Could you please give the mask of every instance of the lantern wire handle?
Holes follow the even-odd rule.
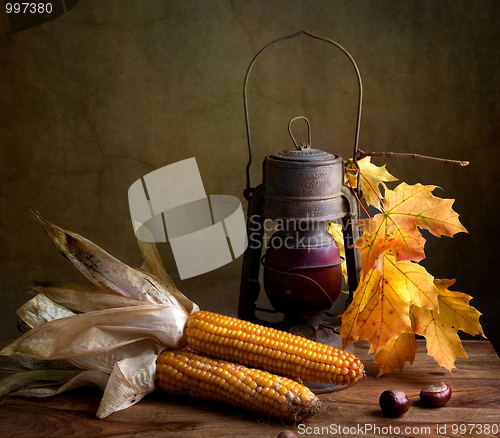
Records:
[[[311,142],[311,126],[309,121],[306,117],[302,116],[298,116],[292,119],[291,119],[288,125],[288,131],[291,138],[297,150],[301,150],[303,146],[304,147],[310,147],[312,143]],[[291,123],[298,119],[302,119],[306,121],[308,128],[308,142],[306,146],[302,142],[302,146],[299,146],[292,133],[291,128]]]
[[[278,43],[301,35],[305,35],[315,39],[327,42],[335,46],[343,52],[349,59],[354,67],[357,77],[359,89],[359,96],[355,135],[354,149],[353,154],[353,160],[357,167],[357,159],[362,103],[363,91],[361,77],[359,70],[355,61],[346,49],[336,42],[330,39],[302,30],[294,34],[277,39],[269,43],[260,50],[254,57],[249,66],[245,77],[243,90],[244,106],[249,156],[249,160],[246,167],[246,180],[247,186],[243,196],[249,200],[254,190],[251,186],[250,179],[250,169],[253,159],[252,152],[248,110],[247,91],[248,81],[250,73],[258,57],[266,50]],[[357,187],[359,188],[359,180]]]

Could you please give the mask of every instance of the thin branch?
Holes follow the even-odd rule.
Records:
[[[358,203],[364,211],[368,218],[371,219],[371,217],[368,212],[363,205],[360,200],[356,193],[356,192],[348,178],[347,181]]]
[[[396,157],[409,158],[440,163],[445,164],[454,165],[463,167],[469,165],[468,161],[453,160],[427,156],[416,154],[407,153],[389,152],[366,152],[358,149],[359,159],[367,156],[376,157],[380,157],[389,158]]]

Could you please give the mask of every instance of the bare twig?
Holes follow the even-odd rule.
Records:
[[[390,158],[395,157],[410,158],[415,159],[435,162],[439,163],[459,166],[463,167],[469,165],[468,161],[453,160],[427,156],[416,154],[408,153],[386,152],[366,152],[358,149],[358,158],[362,158],[368,156],[375,157],[379,157]]]

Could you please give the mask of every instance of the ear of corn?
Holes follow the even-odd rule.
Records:
[[[197,352],[254,367],[294,379],[337,385],[348,385],[357,382],[363,375],[363,365],[353,354],[298,336],[271,328],[262,326],[230,317],[206,311],[198,311],[190,315],[186,331],[188,345]]]
[[[176,394],[188,394],[194,397],[222,402],[231,405],[238,406],[247,410],[292,421],[298,421],[309,418],[319,413],[321,404],[318,398],[306,387],[295,381],[260,370],[248,368],[244,366],[212,358],[185,349],[183,350],[167,350],[161,353],[157,360],[157,383],[161,390]]]

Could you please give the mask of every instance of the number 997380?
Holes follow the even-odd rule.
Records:
[[[34,14],[51,13],[53,8],[52,7],[52,3],[49,2],[39,3],[21,2],[23,3],[5,3],[6,8],[6,12],[9,14],[15,13],[16,14]]]

